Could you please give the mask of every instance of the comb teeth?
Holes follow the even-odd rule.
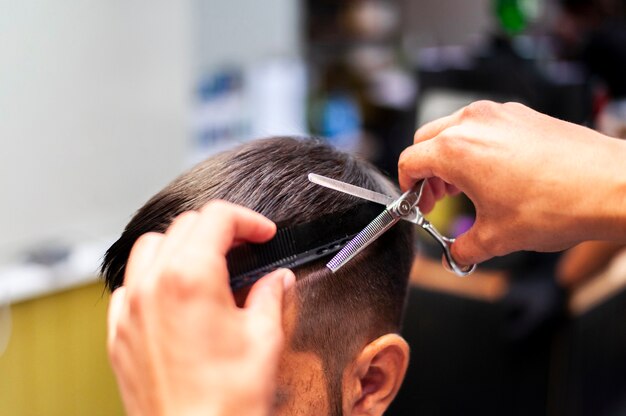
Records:
[[[347,243],[345,247],[336,254],[326,265],[333,273],[335,272],[370,244],[398,221],[386,210],[380,214],[365,228],[354,237],[351,241]]]
[[[290,258],[297,249],[295,240],[290,229],[279,229],[270,244],[258,245],[254,246],[248,245],[244,245],[234,248],[227,256],[229,273],[234,276],[255,270],[262,265],[271,265],[280,260]],[[234,258],[238,260],[233,261]]]

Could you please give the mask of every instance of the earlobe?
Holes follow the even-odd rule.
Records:
[[[349,394],[344,394],[344,413],[353,416],[361,415],[375,416],[383,414],[395,397],[403,381],[409,361],[409,347],[405,340],[397,334],[386,334],[369,343],[359,354],[350,369],[345,375],[344,386],[348,388]]]

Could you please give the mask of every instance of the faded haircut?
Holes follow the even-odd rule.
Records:
[[[141,235],[149,231],[164,232],[176,216],[188,210],[198,210],[212,199],[221,199],[250,208],[277,222],[290,226],[311,221],[327,214],[343,212],[362,203],[359,199],[309,183],[307,176],[309,171],[391,195],[397,195],[397,189],[370,164],[333,148],[320,139],[277,137],[249,142],[235,149],[211,157],[176,179],[153,197],[135,214],[120,237],[108,250],[103,261],[102,272],[108,288],[112,290],[122,285],[126,265],[132,246]],[[291,346],[298,351],[312,351],[322,358],[328,384],[331,412],[341,415],[341,381],[344,368],[366,344],[382,335],[399,331],[413,252],[413,230],[409,223],[401,221],[336,273],[332,275],[325,267],[327,258],[296,269],[296,290],[299,314]]]

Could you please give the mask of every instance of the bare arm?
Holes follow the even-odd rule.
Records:
[[[487,101],[474,103],[452,115],[427,124],[416,132],[414,145],[404,151],[399,160],[400,185],[405,189],[420,178],[433,177],[429,198],[422,207],[428,210],[443,193],[443,183],[451,184],[470,198],[476,207],[477,217],[474,226],[456,241],[452,249],[454,257],[462,263],[469,264],[520,250],[551,251],[563,249],[585,240],[599,239],[626,242],[626,142],[605,136],[590,129],[549,117],[516,103],[498,104]]]

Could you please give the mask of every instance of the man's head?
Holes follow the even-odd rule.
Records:
[[[297,280],[294,290],[286,294],[283,321],[287,344],[281,358],[275,413],[298,415],[382,414],[394,397],[402,381],[408,361],[408,347],[398,334],[412,257],[413,240],[411,226],[402,221],[333,275],[325,268],[326,258],[294,270]],[[213,199],[222,199],[248,207],[281,224],[294,225],[309,222],[327,214],[339,214],[363,202],[356,198],[311,184],[306,175],[313,172],[387,194],[396,194],[394,186],[368,164],[331,148],[322,141],[309,139],[273,138],[248,143],[236,149],[212,157],[178,178],[147,202],[134,216],[119,239],[106,254],[102,270],[109,289],[122,285],[126,262],[132,246],[139,236],[149,231],[164,232],[175,217],[185,211],[198,209]],[[247,289],[234,293],[239,304],[246,298]]]

